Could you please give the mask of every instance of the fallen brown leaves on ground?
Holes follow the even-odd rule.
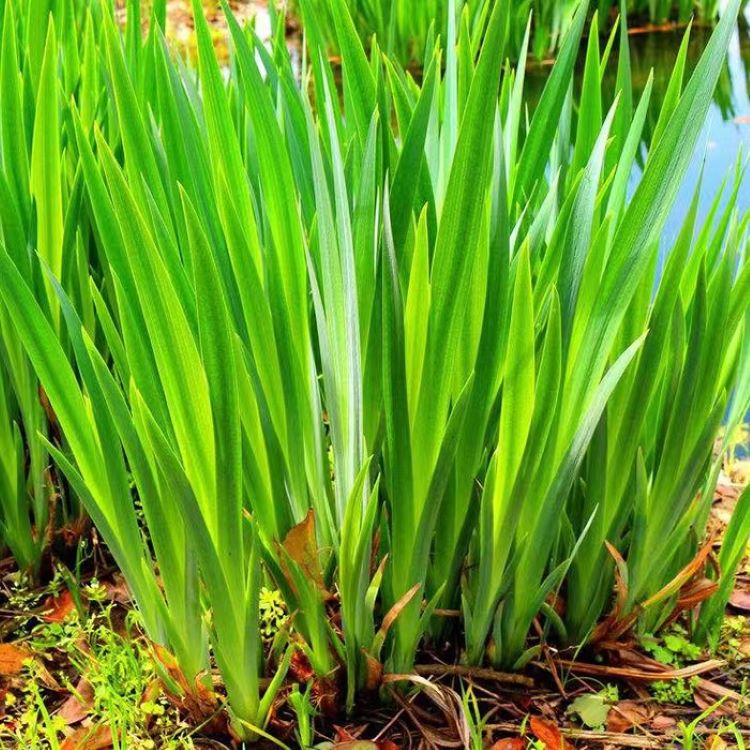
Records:
[[[336,740],[332,746],[331,750],[399,750],[398,746],[390,740],[363,740],[358,738],[345,728],[336,726]]]
[[[730,598],[729,603],[733,608],[745,612],[750,612],[750,584],[744,581],[738,580],[738,583]]]
[[[81,678],[76,686],[75,693],[70,695],[61,706],[58,714],[64,720],[67,725],[72,725],[80,722],[87,717],[93,704],[94,692],[92,686],[85,678]]]
[[[24,661],[30,657],[30,653],[25,647],[12,643],[0,644],[0,676],[14,676],[20,673],[23,667]]]
[[[526,744],[524,740],[520,738],[504,738],[494,743],[491,750],[524,750]]]
[[[51,596],[46,599],[43,606],[44,611],[43,618],[46,622],[62,622],[72,613],[75,608],[75,604],[71,592],[67,588],[56,596]]]
[[[607,720],[607,731],[614,733],[623,733],[633,728],[641,727],[647,724],[651,717],[651,712],[647,706],[639,702],[630,700],[624,700],[619,702],[610,709]]]
[[[113,738],[110,728],[105,726],[99,726],[97,727],[83,727],[77,730],[64,741],[60,747],[60,750],[107,750],[113,746]]]
[[[530,721],[530,729],[537,739],[543,742],[547,750],[567,750],[568,746],[558,726],[550,721],[536,717],[532,717]]]

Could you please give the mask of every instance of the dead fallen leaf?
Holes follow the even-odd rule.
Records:
[[[416,584],[404,594],[400,598],[385,615],[382,622],[376,637],[375,641],[382,644],[389,630],[398,617],[405,608],[419,591],[421,587],[420,584]]]
[[[567,746],[565,741],[558,727],[551,722],[537,717],[532,717],[530,721],[530,727],[532,732],[539,740],[543,742],[547,750],[566,750]]]
[[[296,649],[292,656],[290,666],[290,672],[299,682],[306,683],[314,678],[314,673],[313,669],[308,658],[302,650]]]
[[[335,740],[334,744],[357,741],[358,737],[345,727],[334,724],[335,734]],[[365,727],[362,727],[363,730]]]
[[[750,612],[750,591],[743,588],[736,588],[733,592],[728,603],[734,608],[746,612]]]
[[[43,619],[47,622],[63,622],[74,609],[75,605],[71,592],[65,588],[58,596],[50,596],[45,601]]]
[[[347,740],[342,742],[338,742],[331,746],[331,750],[398,750],[398,746],[393,742],[386,740],[375,741],[359,740]]]
[[[65,722],[68,725],[72,725],[81,721],[88,716],[90,710],[93,703],[94,692],[90,683],[82,677],[76,687],[76,694],[71,694],[59,709],[58,714]]]
[[[25,647],[12,643],[0,644],[0,676],[13,676],[19,674],[22,670],[24,661],[30,657],[30,653]]]
[[[706,711],[710,709],[712,717],[736,717],[738,709],[738,703],[742,697],[735,693],[737,699],[729,700],[732,696],[732,691],[726,691],[724,687],[705,681],[697,686],[694,692],[693,699],[696,706],[702,711]],[[718,688],[721,692],[720,696],[717,695],[714,689],[710,689],[706,690],[706,687],[713,688]],[[725,699],[721,705],[717,705],[717,697],[720,697]]]
[[[318,556],[318,550],[314,514],[311,508],[304,520],[290,530],[283,541],[283,548],[292,560],[296,563],[307,578],[315,582],[318,588],[324,591],[323,577]],[[291,583],[294,579],[285,571]]]
[[[57,680],[47,668],[43,662],[37,661],[35,665],[35,675],[37,682],[43,685],[54,692],[61,693],[65,692],[64,690]]]
[[[192,681],[187,679],[174,656],[166,649],[158,644],[152,644],[157,663],[157,672],[161,679],[167,699],[180,713],[187,716],[197,724],[202,723],[207,732],[227,730],[226,715],[217,711],[218,699],[213,689],[208,685],[204,675],[196,675]]]
[[[116,576],[113,581],[104,583],[104,586],[107,593],[107,598],[112,602],[123,605],[127,605],[131,603],[132,599],[130,591],[124,579],[120,576]]]
[[[660,715],[653,718],[650,723],[651,729],[658,732],[663,732],[674,728],[677,723],[675,718],[664,715]]]
[[[44,388],[39,384],[38,394],[39,400],[44,410],[51,425],[57,425],[57,419],[46,392]]]
[[[372,691],[376,691],[382,682],[383,668],[383,664],[377,659],[366,653],[366,689]]]
[[[524,740],[520,738],[505,738],[497,741],[493,744],[491,750],[524,750],[526,744]]]
[[[704,601],[714,594],[718,588],[718,582],[704,576],[700,576],[682,589],[680,593],[677,605],[680,610],[690,610],[695,608]]]
[[[83,727],[77,730],[64,741],[60,747],[60,750],[106,750],[114,745],[111,731],[109,727],[100,725],[96,727]]]
[[[705,746],[707,750],[725,750],[728,746],[726,742],[718,735],[713,735],[707,742]]]
[[[318,678],[313,681],[312,686],[312,693],[313,703],[321,714],[329,718],[335,717],[339,712],[341,707],[340,702],[340,691],[338,683],[335,680],[327,678]]]
[[[613,733],[624,733],[634,727],[638,727],[648,722],[649,714],[647,707],[635,701],[624,700],[618,703],[610,709],[607,721],[607,731]]]

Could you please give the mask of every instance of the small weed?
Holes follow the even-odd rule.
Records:
[[[42,655],[27,662],[19,681],[20,688],[5,694],[5,717],[0,726],[0,747],[6,742],[31,750],[58,750],[63,742],[74,730],[58,712],[60,706],[59,689],[47,691],[47,685],[62,687],[83,706],[83,722],[93,730],[106,727],[111,731],[114,750],[188,750],[193,747],[188,730],[162,691],[146,641],[142,636],[138,615],[132,611],[118,620],[119,612],[110,603],[94,607],[94,612],[84,620],[75,609],[61,622],[42,623],[33,629],[25,643],[31,652]],[[96,580],[82,588],[89,602],[103,601],[103,588]]]
[[[311,699],[312,683],[309,683],[304,691],[300,690],[299,685],[295,684],[288,698],[289,703],[295,714],[296,720],[296,728],[295,732],[299,746],[302,750],[312,747],[314,740],[314,718],[317,714]]]
[[[654,682],[651,686],[651,691],[653,696],[658,703],[685,705],[692,703],[694,695],[694,690],[698,683],[698,678],[694,677],[689,679],[680,679]]]
[[[643,647],[656,659],[663,664],[670,666],[679,667],[683,666],[687,663],[700,659],[702,652],[701,647],[690,641],[685,628],[676,624],[658,638],[651,636],[643,639]]]
[[[717,655],[727,661],[730,665],[742,668],[746,663],[749,655],[747,651],[750,640],[750,622],[746,616],[726,616],[722,623],[720,638],[717,648]]]
[[[464,715],[468,723],[470,735],[470,744],[471,750],[483,750],[485,744],[484,740],[485,726],[488,720],[483,715],[474,691],[470,684],[464,691],[462,699]]]
[[[679,720],[677,728],[679,733],[673,746],[682,750],[694,750],[698,745],[696,744],[702,740],[698,732],[699,726],[717,710],[725,700],[722,699],[710,706],[689,723]]]
[[[675,624],[659,638],[651,636],[643,639],[642,644],[645,650],[651,654],[656,660],[667,666],[675,668],[680,668],[701,658],[702,648],[689,640],[686,629],[680,625]],[[651,692],[657,702],[661,703],[688,704],[692,702],[695,687],[698,682],[697,678],[653,682],[651,686]]]

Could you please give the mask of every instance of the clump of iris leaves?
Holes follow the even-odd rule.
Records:
[[[304,655],[312,679],[339,691],[348,710],[379,669],[408,674],[426,641],[458,637],[463,661],[520,670],[541,648],[528,634],[539,617],[547,639],[559,646],[584,645],[612,606],[616,570],[620,580],[615,618],[651,634],[669,617],[701,544],[723,454],[750,401],[748,218],[735,208],[743,168],[729,175],[704,224],[696,221],[700,183],[673,247],[661,247],[662,230],[697,145],[738,13],[739,0],[730,0],[692,75],[686,75],[687,32],[657,116],[650,104],[653,80],[634,98],[625,18],[602,45],[595,24],[587,39],[582,83],[572,84],[588,10],[584,2],[575,12],[537,107],[529,112],[523,92],[529,25],[515,66],[508,63],[509,2],[494,3],[478,34],[468,11],[452,3],[445,38],[434,42],[418,80],[372,42],[365,50],[344,0],[330,0],[342,75],[327,58],[328,35],[308,12],[301,68],[286,48],[281,16],[267,47],[224,6],[232,50],[229,68],[219,67],[202,9],[196,4],[197,63],[181,57],[164,39],[163,3],[156,5],[144,36],[136,2],[123,35],[105,1],[57,0],[50,5],[5,0],[0,57],[0,349],[0,494],[3,536],[21,568],[34,575],[60,505],[85,508],[127,580],[149,638],[173,653],[189,687],[215,661],[225,686],[236,733],[250,741],[262,731],[294,653]],[[696,641],[711,643],[750,527],[750,496],[741,498],[721,551],[719,585],[693,622]],[[286,642],[276,643],[269,686],[259,628],[259,591],[265,584],[279,591],[291,620]],[[616,64],[616,91],[602,91],[603,70]],[[436,608],[461,610],[459,620],[433,617]],[[634,191],[628,187],[636,163],[643,172]]]
[[[382,50],[405,63],[422,63],[432,55],[436,33],[447,39],[448,25],[455,16],[455,4],[447,0],[421,0],[417,4],[411,0],[345,0],[357,30],[366,43],[375,35]],[[505,44],[506,51],[515,57],[524,45],[529,15],[534,19],[528,44],[530,53],[538,59],[554,54],[572,23],[578,3],[558,0],[527,0],[509,8],[508,29]],[[686,25],[693,17],[709,24],[719,16],[720,4],[714,0],[626,0],[600,0],[595,4],[604,30],[609,31],[619,9],[635,23],[658,25],[673,22]],[[332,49],[339,49],[334,16],[338,6],[328,0],[290,0],[291,11],[305,22],[318,23],[326,41]],[[468,24],[467,30],[472,34],[481,34],[495,0],[464,0]]]

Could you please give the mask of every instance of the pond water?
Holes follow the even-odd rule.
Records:
[[[728,56],[704,129],[693,156],[690,167],[662,236],[662,244],[666,249],[673,243],[692,198],[702,164],[705,168],[698,219],[702,221],[723,181],[733,168],[739,154],[750,155],[750,6],[733,34]],[[647,127],[654,126],[683,35],[683,30],[630,34],[630,48],[635,102],[640,95],[647,81],[650,70],[654,69],[654,83]],[[693,28],[688,52],[688,71],[692,72],[709,37],[710,29]],[[538,96],[549,73],[548,66],[534,65],[527,71],[528,89],[532,101]],[[746,177],[738,200],[740,210],[750,210],[750,178]],[[611,91],[615,91],[616,44],[608,70]],[[630,187],[635,188],[641,173],[636,169]],[[582,63],[578,72],[579,83],[582,76]]]
[[[687,174],[661,237],[661,246],[665,252],[673,245],[691,201],[702,166],[704,173],[699,207],[698,222],[702,223],[725,179],[735,167],[738,155],[746,160],[750,154],[750,6],[748,6],[733,35],[724,69],[720,78],[704,129],[695,151]],[[650,71],[654,69],[654,83],[650,107],[649,121],[653,129],[683,35],[681,30],[630,35],[630,48],[635,102],[645,87]],[[710,30],[695,27],[692,31],[688,52],[688,68],[691,73],[709,37]],[[531,104],[537,99],[549,73],[549,67],[535,64],[526,71]],[[738,198],[739,211],[750,211],[750,174],[746,173]],[[609,90],[614,92],[616,64],[610,64],[608,74],[610,83]],[[641,172],[636,169],[631,180],[631,190],[635,189]],[[739,455],[750,458],[750,452],[740,449]],[[578,73],[578,84],[582,76],[582,60]],[[745,419],[750,424],[750,412]]]

